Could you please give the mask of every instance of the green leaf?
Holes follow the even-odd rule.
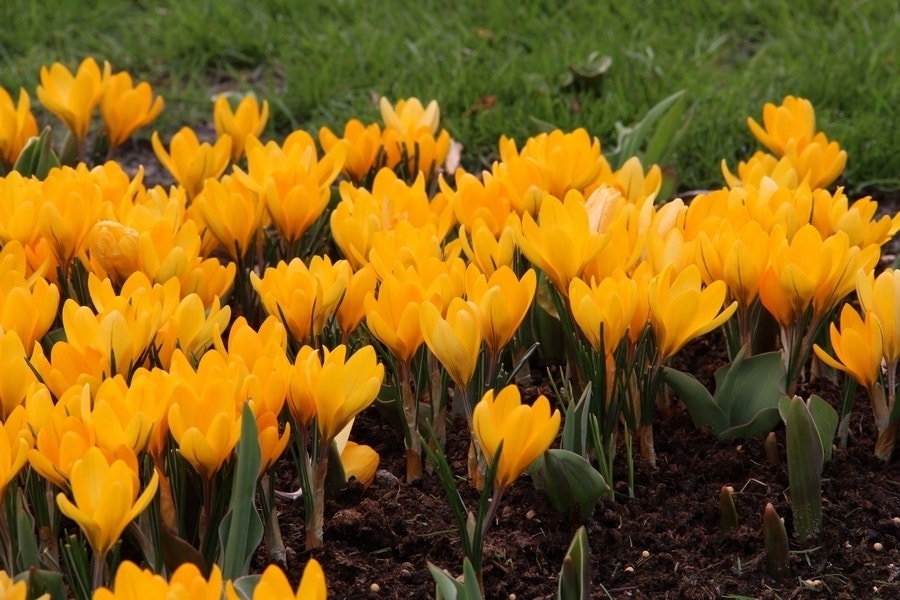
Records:
[[[429,562],[428,568],[436,584],[436,596],[437,600],[460,600],[465,598],[466,591],[462,583],[458,581],[447,573]]]
[[[13,494],[6,498],[15,498],[16,547],[16,566],[19,571],[42,567],[40,555],[35,536],[35,525],[22,489],[18,488]]]
[[[662,102],[671,101],[671,105],[660,118],[658,124],[647,143],[643,158],[644,164],[663,164],[667,163],[679,141],[686,130],[691,120],[691,116],[685,117],[685,113],[687,102],[686,90],[680,90]]]
[[[764,543],[766,559],[766,570],[770,577],[777,580],[783,580],[790,577],[789,553],[789,545],[784,523],[777,513],[773,505],[769,502],[764,509],[763,524]]]
[[[681,90],[665,98],[649,110],[639,122],[627,127],[617,122],[616,127],[618,133],[617,146],[607,157],[614,169],[619,169],[630,157],[639,156],[640,149],[645,146],[645,142],[652,139],[654,155],[659,156],[663,155],[666,148],[669,153],[676,139],[673,125],[664,119],[663,123],[666,127],[665,131],[652,138],[654,126],[672,110],[676,113],[683,112],[683,104],[676,103],[687,91]],[[671,121],[680,121],[680,114]]]
[[[582,519],[589,518],[600,497],[609,491],[609,486],[600,473],[583,457],[568,450],[560,449],[549,449],[536,459],[528,468],[536,488],[544,491],[554,508],[559,511],[577,508]]]
[[[587,537],[585,527],[581,525],[574,535],[564,559],[560,574],[557,596],[558,600],[587,600],[590,596],[590,548]]]
[[[51,128],[47,125],[39,136],[30,138],[22,150],[13,166],[13,170],[17,171],[27,178],[33,176],[41,180],[45,179],[50,170],[54,167],[59,167],[60,163],[52,149]]]
[[[570,402],[566,412],[561,438],[561,448],[568,450],[582,456],[586,453],[588,446],[588,436],[589,412],[588,408],[592,385],[589,380],[578,400]]]
[[[831,460],[833,448],[833,443],[837,430],[839,419],[838,413],[833,407],[820,397],[816,395],[812,395],[806,403],[815,424],[823,451],[823,459],[826,463]]]
[[[253,593],[261,577],[260,573],[252,575],[246,575],[233,580],[233,586],[240,600],[252,600]]]
[[[228,510],[219,527],[220,548],[220,560],[223,578],[228,579],[235,579],[249,572],[250,562],[263,536],[263,524],[255,505],[256,485],[262,459],[255,418],[249,404],[245,404],[243,409],[240,440],[237,450],[236,471]]]
[[[772,430],[779,422],[778,401],[783,395],[784,370],[779,352],[762,353],[745,358],[747,348],[743,348],[730,363],[719,368],[715,374],[716,388],[715,394],[711,395],[693,376],[667,367],[663,369],[664,380],[681,398],[697,427],[708,426],[719,439],[761,436]]]
[[[463,565],[464,587],[467,600],[482,600],[483,598],[481,591],[480,584],[475,568],[470,560],[464,556]]]
[[[45,594],[49,595],[49,600],[66,600],[68,596],[64,579],[62,573],[41,569],[34,568],[21,572],[13,578],[15,582],[25,580],[27,586],[29,599],[34,599],[39,598]]]
[[[781,408],[786,418],[786,442],[790,498],[793,512],[795,534],[803,541],[820,530],[822,518],[821,474],[824,462],[824,452],[812,415],[805,402],[797,395],[790,399],[784,398]]]

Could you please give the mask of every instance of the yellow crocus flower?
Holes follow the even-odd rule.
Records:
[[[830,326],[830,340],[836,359],[831,356],[816,343],[813,348],[817,356],[827,365],[847,373],[862,386],[871,391],[878,382],[883,358],[883,338],[881,324],[874,313],[866,312],[864,321],[854,308],[848,304],[843,304],[840,316],[840,330],[833,322]]]
[[[348,357],[348,346],[341,345],[332,350],[325,349],[322,357],[313,349],[301,349],[290,374],[289,409],[300,427],[308,423],[314,413],[321,437],[327,445],[358,414],[372,403],[378,395],[384,375],[384,368],[377,360],[374,348],[370,345],[364,346]]]
[[[57,503],[62,513],[78,523],[95,553],[102,559],[119,539],[126,526],[140,514],[149,504],[157,490],[159,476],[155,471],[145,490],[139,495],[139,481],[137,473],[125,461],[115,460],[111,464],[98,448],[91,448],[73,466],[69,480],[74,503],[63,493],[56,495]]]
[[[387,167],[392,169],[406,159],[406,172],[411,175],[431,174],[435,168],[444,163],[449,152],[451,142],[449,132],[442,130],[438,133],[440,114],[438,103],[434,100],[430,101],[427,107],[423,107],[418,98],[400,99],[394,107],[384,96],[380,101],[380,108],[385,127],[382,133],[382,146],[387,156]]]
[[[199,194],[208,178],[219,178],[228,166],[231,154],[232,141],[229,135],[220,136],[213,146],[207,142],[201,143],[192,129],[184,126],[170,140],[170,152],[166,151],[157,132],[152,135],[151,141],[154,152],[161,164],[186,191],[188,200],[191,200]]]
[[[374,123],[365,125],[357,119],[350,119],[345,125],[342,138],[338,138],[336,134],[327,127],[322,127],[319,131],[319,140],[323,150],[327,153],[344,142],[347,148],[345,160],[343,166],[343,173],[349,177],[355,184],[360,184],[369,172],[373,169],[384,165],[377,163],[381,146],[382,133],[379,125]]]
[[[277,565],[271,564],[263,572],[253,592],[252,600],[325,600],[327,596],[327,589],[325,576],[320,564],[314,558],[310,558],[305,567],[297,589],[296,594],[286,575]],[[226,600],[237,600],[241,597],[237,593],[231,581],[226,583]]]
[[[201,359],[195,372],[181,352],[175,352],[172,361],[171,374],[175,379],[171,393],[171,404],[168,411],[169,429],[182,455],[204,479],[211,479],[229,458],[240,437],[241,419],[241,404],[238,400],[240,385],[237,374],[229,370],[224,358],[219,352],[207,352]]]
[[[455,174],[456,190],[451,189],[442,175],[438,180],[441,193],[446,197],[453,208],[457,221],[472,231],[477,221],[483,226],[487,226],[493,235],[497,236],[507,224],[510,216],[514,215],[510,201],[505,192],[502,182],[485,172],[482,179],[460,169]]]
[[[529,214],[523,215],[521,232],[517,232],[519,246],[526,258],[545,273],[558,292],[564,296],[568,293],[569,283],[573,278],[581,275],[587,263],[601,251],[607,240],[603,235],[591,230],[584,199],[580,192],[574,191],[568,193],[562,201],[551,195],[545,197],[541,204],[537,221]]]
[[[367,295],[364,301],[367,327],[372,334],[386,346],[397,359],[408,363],[424,341],[419,313],[421,304],[424,300],[422,288],[414,281],[401,279],[392,273],[382,281],[377,293]]]
[[[469,265],[466,274],[466,298],[477,306],[480,317],[482,336],[491,352],[496,355],[507,345],[523,321],[535,295],[537,279],[534,269],[528,269],[520,279],[516,277],[515,272],[507,266],[501,266],[489,276],[485,276],[473,265]]]
[[[13,330],[5,331],[0,326],[0,372],[2,376],[0,380],[0,420],[5,420],[16,407],[24,403],[32,385],[37,384],[37,379],[28,362],[28,355],[17,332]]]
[[[580,278],[572,279],[569,290],[569,297],[572,314],[577,324],[595,351],[600,351],[601,346],[606,354],[613,353],[627,333],[638,304],[638,284],[620,272],[617,277],[604,278],[599,282],[592,282],[590,286]]]
[[[513,214],[508,221],[508,225],[503,228],[497,237],[492,234],[489,227],[483,224],[481,220],[476,220],[471,232],[467,232],[465,225],[460,225],[458,238],[461,244],[462,251],[469,262],[477,266],[481,272],[488,276],[492,275],[497,269],[504,266],[511,267],[516,256],[517,244],[517,233],[520,229],[520,222]]]
[[[103,198],[102,188],[98,185],[92,174],[83,168],[62,167],[58,169],[52,169],[40,186],[40,201],[38,211],[38,226],[41,236],[45,239],[57,262],[67,268],[76,257],[84,257],[90,232],[96,222],[104,216],[104,211],[109,209]]]
[[[15,429],[15,427],[3,420],[0,424],[0,497],[4,497],[8,485],[18,474],[27,461],[29,446],[28,438]]]
[[[114,149],[126,141],[139,129],[151,123],[157,118],[164,108],[164,99],[157,95],[154,99],[151,85],[144,81],[135,85],[130,74],[123,71],[112,75],[110,66],[107,62],[104,67],[104,78],[105,84],[100,103],[100,113],[106,129],[110,149]]]
[[[88,239],[88,248],[92,270],[101,276],[108,276],[118,285],[122,285],[127,278],[139,268],[139,257],[140,235],[138,231],[113,220],[103,220],[96,223],[92,229]]]
[[[0,276],[0,329],[18,334],[23,347],[30,352],[36,342],[40,341],[51,327],[56,317],[59,301],[59,289],[56,285],[49,283],[42,277],[35,278],[30,285],[21,272],[10,272]]]
[[[25,178],[17,171],[12,171],[0,179],[0,240],[3,244],[4,253],[9,243],[14,241],[19,244],[23,249],[39,238],[39,229],[38,212],[42,197],[40,191],[43,186],[42,182],[32,177]]]
[[[221,600],[224,581],[221,570],[218,565],[213,564],[208,577],[204,576],[199,567],[193,563],[187,562],[180,565],[171,576],[168,585],[168,593],[164,597],[168,600]]]
[[[88,57],[82,61],[74,75],[61,63],[54,63],[49,69],[45,66],[40,69],[40,84],[37,89],[37,96],[44,107],[65,123],[77,140],[82,141],[86,138],[94,110],[101,98],[104,87],[103,77],[99,66],[95,59]]]
[[[155,389],[155,380],[149,377],[149,372],[141,368],[136,374],[129,385],[121,375],[104,380],[97,389],[89,412],[81,417],[94,429],[97,445],[114,453],[122,444],[128,447],[136,454],[140,454],[149,446],[152,431],[158,426],[168,408],[168,398]]]
[[[251,284],[258,294],[268,314],[286,321],[285,325],[295,340],[302,343],[322,332],[328,320],[335,312],[347,288],[351,275],[351,264],[345,260],[332,261],[328,256],[313,256],[308,267],[300,258],[293,259],[288,263],[281,261],[274,267],[267,267],[262,278],[252,272],[250,276]]]
[[[0,163],[5,163],[9,166],[13,165],[24,147],[30,138],[37,136],[38,132],[36,120],[30,108],[30,99],[28,94],[24,89],[20,89],[18,102],[14,103],[10,95],[4,88],[0,87]]]
[[[341,462],[345,475],[348,480],[352,477],[356,478],[364,488],[368,488],[374,480],[375,474],[380,461],[380,457],[376,451],[369,446],[355,443],[351,441],[347,441],[340,453]]]
[[[215,338],[227,329],[231,319],[231,309],[229,305],[222,306],[218,296],[214,297],[211,307],[205,307],[199,295],[192,293],[185,296],[180,302],[171,317],[167,319],[161,327],[153,343],[157,346],[157,357],[163,367],[168,369],[174,349],[181,348],[192,360],[198,360],[207,349],[212,346]]]
[[[522,404],[518,387],[510,384],[495,395],[493,390],[489,390],[474,408],[472,420],[474,437],[485,456],[492,461],[501,442],[503,447],[495,474],[495,485],[502,490],[511,485],[532,462],[550,447],[558,432],[561,418],[558,410],[550,411],[550,403],[544,395],[540,395],[531,406]]]
[[[789,95],[783,99],[781,105],[766,103],[763,108],[763,125],[761,126],[752,117],[747,120],[748,127],[759,142],[777,156],[783,156],[788,141],[792,139],[801,147],[805,147],[812,139],[816,130],[815,112],[810,100]]]
[[[856,284],[857,296],[864,314],[874,314],[881,325],[883,340],[883,354],[891,371],[900,359],[900,270],[888,268],[875,277],[873,273],[860,271],[857,275]]]
[[[717,328],[730,318],[737,308],[737,303],[733,302],[726,308],[722,308],[727,290],[724,282],[718,281],[703,288],[699,268],[692,264],[678,272],[670,265],[664,268],[662,272],[650,282],[648,292],[651,323],[657,343],[657,349],[660,363],[666,361],[676,353],[689,341]]]
[[[213,178],[207,179],[200,192],[194,199],[193,206],[200,214],[203,221],[220,246],[236,262],[245,256],[261,230],[265,209],[264,200],[241,183],[237,178],[225,176],[221,181]]]
[[[132,561],[124,560],[119,565],[116,571],[112,587],[100,587],[93,592],[92,600],[141,600],[145,598],[166,598],[169,590],[169,585],[163,577],[149,569],[142,569]],[[193,563],[184,563],[180,568],[185,567]]]
[[[221,94],[216,97],[213,110],[214,124],[217,136],[229,135],[232,141],[231,160],[236,163],[243,157],[247,138],[251,136],[258,138],[265,129],[269,114],[269,103],[264,100],[261,107],[254,94],[248,94],[242,97],[238,103],[237,108],[233,109],[227,94]]]
[[[432,353],[444,367],[457,386],[463,387],[467,386],[473,375],[478,362],[483,339],[481,322],[482,318],[478,307],[475,303],[456,297],[451,300],[446,311],[446,318],[442,317],[439,309],[432,302],[426,301],[420,307],[420,324],[425,342]]]
[[[355,271],[349,278],[343,299],[337,309],[336,314],[338,325],[345,338],[354,332],[365,317],[366,313],[364,301],[367,295],[375,292],[377,284],[377,277],[375,271],[369,264]]]

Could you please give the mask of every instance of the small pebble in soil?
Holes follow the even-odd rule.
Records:
[[[508,596],[508,600],[517,600],[517,598],[516,594],[512,593],[511,592]]]
[[[624,571],[628,573],[632,573],[634,572],[634,568],[632,566],[629,566],[625,567]]]
[[[372,593],[376,593],[380,592],[381,588],[380,588],[379,584],[373,582],[370,586],[370,588],[369,588]]]
[[[645,550],[641,552],[641,557],[645,559],[649,558],[650,554],[650,552],[646,550]]]
[[[875,542],[873,545],[873,550],[877,552],[881,552],[883,549],[883,544],[879,542]]]
[[[900,517],[894,517],[892,520],[893,523],[897,525],[900,525]]]

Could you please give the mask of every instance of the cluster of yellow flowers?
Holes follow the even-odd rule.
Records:
[[[281,143],[261,141],[269,106],[248,95],[235,109],[222,97],[214,107],[217,140],[203,143],[187,126],[173,136],[167,149],[155,132],[152,148],[178,184],[170,189],[144,187],[141,172],[131,177],[116,162],[53,169],[43,181],[11,172],[0,179],[0,391],[0,496],[27,465],[59,489],[58,508],[81,526],[95,554],[105,558],[129,522],[170,485],[172,445],[203,480],[211,480],[233,456],[240,435],[242,408],[249,404],[256,419],[264,473],[280,458],[294,431],[316,430],[323,441],[341,440],[344,470],[367,485],[372,480],[379,457],[345,439],[354,418],[376,399],[386,374],[375,347],[392,356],[401,385],[409,386],[410,366],[424,346],[452,379],[480,450],[490,458],[504,442],[495,482],[504,489],[553,443],[561,417],[543,396],[523,406],[516,387],[474,390],[480,402],[471,407],[467,391],[484,353],[492,375],[539,295],[538,269],[593,349],[611,354],[623,343],[633,350],[647,330],[655,338],[657,364],[665,363],[692,339],[737,318],[742,343],[749,343],[760,304],[779,322],[784,353],[793,358],[856,285],[865,317],[846,307],[831,340],[840,362],[818,355],[872,386],[882,357],[897,366],[897,275],[872,276],[881,246],[900,229],[900,217],[875,219],[876,203],[825,189],[840,175],[847,155],[817,130],[811,103],[792,97],[764,108],[763,127],[750,120],[751,130],[767,148],[725,175],[728,186],[684,202],[657,203],[662,171],[633,158],[613,170],[585,129],[532,136],[520,149],[511,139],[500,139],[500,160],[479,176],[458,169],[449,183],[440,171],[451,145],[436,103],[380,101],[384,127],[349,120],[341,139],[324,127],[317,138],[296,130]],[[87,59],[74,76],[60,64],[42,71],[38,98],[83,142],[98,102],[112,148],[155,118],[163,107],[148,86]],[[17,105],[0,89],[0,159],[10,166],[36,128],[24,90]],[[177,571],[170,582],[124,562],[113,586],[195,589],[196,573]],[[306,235],[324,221],[341,258],[299,253]],[[228,299],[252,294],[268,316]],[[412,432],[418,427],[415,396],[404,408]],[[141,457],[151,457],[154,473],[140,481]],[[416,434],[407,439],[408,452],[421,456]],[[329,209],[336,180],[339,201]]]

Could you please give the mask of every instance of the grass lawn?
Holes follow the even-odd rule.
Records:
[[[60,3],[5,0],[0,8],[0,85],[10,90],[27,89],[35,102],[40,67],[59,60],[72,68],[89,54],[152,84],[168,103],[156,126],[165,139],[180,126],[211,119],[211,95],[222,90],[253,90],[272,103],[271,134],[277,138],[298,127],[315,133],[324,124],[338,131],[351,116],[370,122],[379,118],[373,98],[386,94],[391,100],[410,96],[439,100],[444,126],[466,147],[463,165],[476,171],[496,158],[497,140],[502,133],[520,140],[546,129],[586,127],[609,151],[616,146],[616,123],[632,124],[664,97],[685,88],[691,121],[670,162],[684,188],[720,187],[720,160],[734,164],[757,147],[744,122],[748,115],[760,119],[763,104],[791,94],[809,98],[816,108],[819,127],[849,152],[843,183],[853,192],[875,184],[890,191],[900,188],[900,129],[900,0],[807,1],[749,0],[716,3],[710,0],[593,2],[508,1],[346,0],[190,1],[102,0]],[[613,59],[606,74],[584,85],[566,85],[574,67],[588,68],[591,54]],[[50,115],[40,115],[40,123],[54,123]]]

